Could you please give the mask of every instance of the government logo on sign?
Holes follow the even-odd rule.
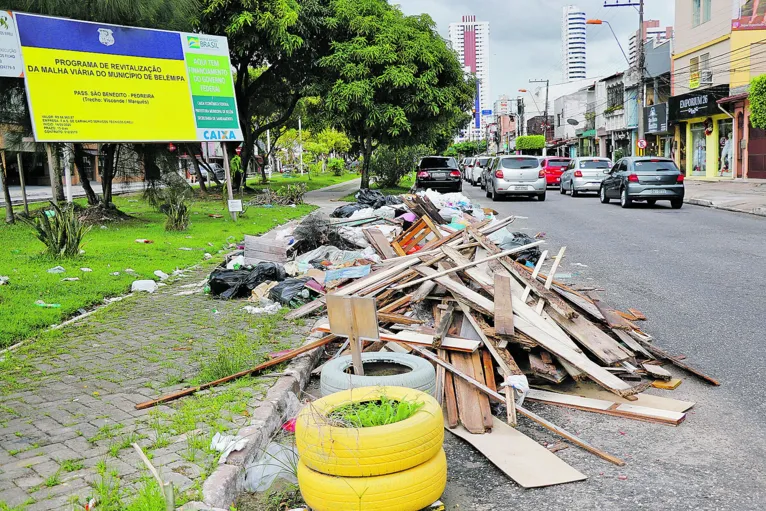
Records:
[[[115,44],[115,40],[113,35],[113,31],[110,29],[100,28],[98,29],[99,35],[99,42],[106,46],[110,46]]]
[[[187,40],[188,46],[191,49],[200,49],[200,41],[199,37],[193,36],[187,36]]]

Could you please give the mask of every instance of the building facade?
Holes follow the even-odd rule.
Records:
[[[660,27],[660,20],[646,20],[643,25],[643,33],[644,41],[647,45],[653,41],[658,43],[673,40],[673,27]],[[629,41],[629,59],[631,66],[636,64],[637,59],[639,30],[637,30],[631,37]]]
[[[449,27],[449,36],[452,47],[457,53],[467,72],[475,76],[478,80],[475,106],[476,114],[471,126],[471,131],[466,138],[477,139],[484,138],[486,125],[493,122],[491,85],[490,80],[490,26],[488,22],[477,22],[475,16],[463,16],[461,23],[451,23]]]
[[[578,7],[573,5],[563,7],[561,36],[562,40],[562,59],[563,81],[568,82],[578,80],[585,79],[587,75],[586,56],[587,58],[587,35],[586,16],[585,12]]]

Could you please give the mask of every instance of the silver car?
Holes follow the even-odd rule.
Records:
[[[478,186],[481,182],[483,169],[487,167],[492,158],[488,156],[481,156],[476,159],[469,175],[468,179],[473,186]]]
[[[492,167],[487,174],[486,195],[496,202],[502,196],[536,196],[539,201],[544,201],[546,197],[546,176],[538,158],[534,156],[513,155],[515,156],[501,156],[496,159]]]
[[[563,194],[570,192],[572,197],[576,197],[581,193],[591,192],[598,194],[602,182],[606,174],[604,172],[612,167],[612,162],[608,158],[594,157],[579,157],[573,159],[561,176],[560,181],[560,193]]]

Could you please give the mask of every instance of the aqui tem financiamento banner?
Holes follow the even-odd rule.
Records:
[[[238,117],[227,41],[225,37],[144,29],[24,14],[15,12],[28,97],[36,140],[46,142],[146,142],[243,140]]]

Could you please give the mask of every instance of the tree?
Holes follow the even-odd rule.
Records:
[[[750,122],[752,126],[758,129],[766,129],[766,75],[760,75],[752,80],[749,91],[750,111]]]
[[[328,22],[333,34],[332,53],[320,60],[320,65],[333,73],[333,85],[323,97],[325,108],[332,118],[332,123],[346,132],[363,153],[362,188],[370,188],[369,166],[373,152],[380,142],[390,145],[443,144],[456,133],[460,123],[466,119],[465,112],[469,110],[475,94],[475,84],[466,79],[456,55],[436,32],[433,20],[428,15],[406,16],[397,7],[389,5],[385,0],[331,0],[332,14]]]
[[[325,25],[328,0],[203,0],[203,8],[196,22],[196,28],[202,32],[227,36],[235,75],[234,87],[244,139],[241,157],[244,170],[249,167],[255,143],[268,131],[283,126],[292,118],[301,98],[316,95],[321,89],[323,69],[315,63],[329,52],[330,34]]]
[[[532,151],[544,149],[546,143],[544,135],[530,135],[528,136],[521,136],[516,138],[516,150],[530,150]]]

